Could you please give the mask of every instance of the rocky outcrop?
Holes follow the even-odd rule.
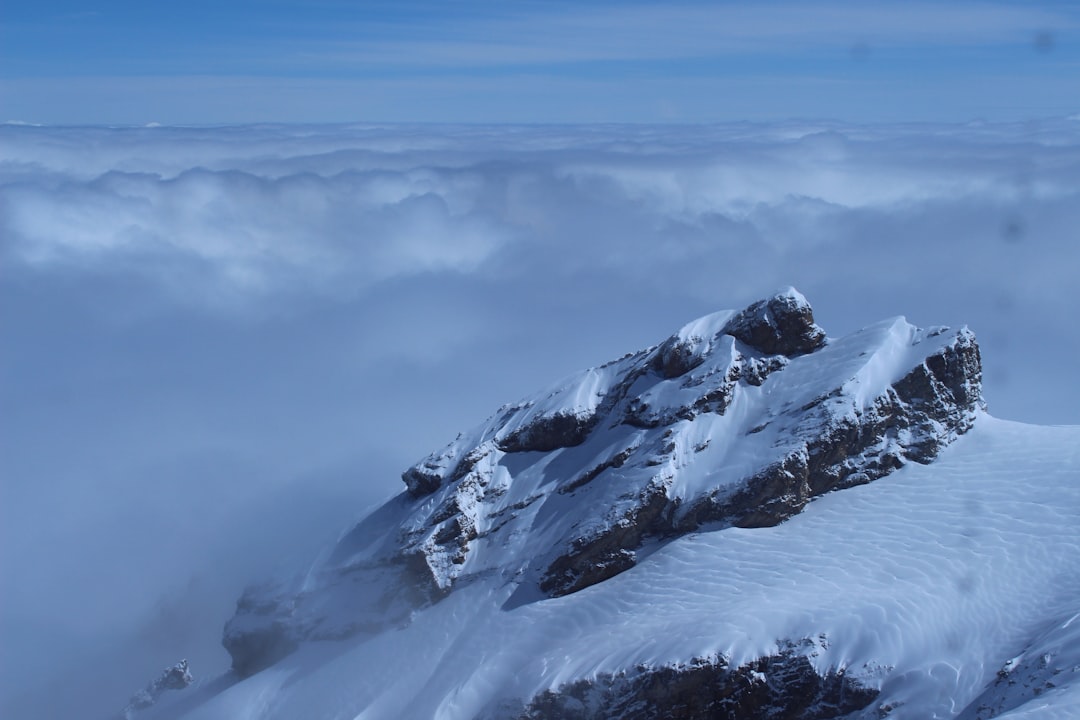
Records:
[[[584,442],[597,420],[597,416],[590,413],[580,414],[573,412],[558,412],[553,414],[539,417],[532,422],[502,438],[498,444],[499,449],[507,453],[528,452],[549,452],[560,448],[576,446]]]
[[[122,720],[132,720],[139,712],[149,708],[156,704],[162,694],[170,690],[181,690],[188,687],[195,681],[190,671],[187,660],[181,660],[176,664],[165,669],[159,676],[133,695],[128,704],[121,713]]]
[[[735,316],[728,324],[724,331],[747,345],[767,355],[781,355],[789,357],[810,353],[825,345],[826,333],[815,324],[812,309],[801,297],[794,293],[782,293],[772,298],[756,302]]]
[[[727,720],[758,720],[763,717],[781,720],[832,720],[869,707],[879,693],[849,678],[843,669],[833,669],[819,674],[805,653],[807,642],[791,644],[780,652],[732,669],[723,658],[700,658],[682,665],[654,667],[641,666],[614,674],[601,674],[594,678],[578,680],[540,694],[518,708],[506,704],[488,714],[484,720],[693,720],[720,718]]]

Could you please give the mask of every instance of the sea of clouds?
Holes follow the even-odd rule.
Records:
[[[399,471],[501,405],[574,371],[660,341],[687,320],[794,284],[811,300],[820,323],[834,336],[901,313],[917,324],[969,324],[983,346],[986,395],[993,415],[1037,423],[1080,423],[1075,285],[1080,258],[1080,117],[1014,124],[868,126],[807,122],[705,126],[469,126],[399,125],[87,128],[0,125],[0,570],[2,574],[0,715],[83,717],[114,709],[165,665],[188,656],[197,675],[219,673],[228,663],[216,640],[242,585],[301,565],[370,505],[400,490]]]

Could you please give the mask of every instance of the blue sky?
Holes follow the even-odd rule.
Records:
[[[809,117],[871,122],[1001,120],[1070,115],[1080,108],[1080,5],[1073,2],[548,2],[312,2],[228,0],[181,3],[79,2],[4,3],[0,15],[0,119],[53,124],[407,121],[482,122],[699,122]]]

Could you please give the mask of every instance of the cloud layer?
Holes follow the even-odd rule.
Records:
[[[241,584],[317,550],[368,503],[398,490],[397,472],[498,406],[566,374],[652,343],[694,316],[744,304],[790,283],[809,296],[821,324],[834,336],[901,312],[918,324],[970,324],[982,342],[991,412],[1033,422],[1080,422],[1080,386],[1074,378],[1080,331],[1072,316],[1076,268],[1080,267],[1080,121],[1065,119],[1018,125],[862,126],[814,123],[710,126],[262,126],[203,128],[49,128],[0,125],[0,386],[3,495],[0,558],[9,598],[0,609],[6,666],[17,667],[0,693],[6,715],[37,711],[65,657],[100,668],[66,698],[107,708],[184,654],[204,673],[225,663],[215,638]]]
[[[0,137],[7,160],[0,168],[0,221],[8,257],[28,267],[118,268],[163,282],[179,270],[181,291],[199,299],[220,294],[249,298],[295,292],[322,294],[352,293],[395,278],[448,272],[484,276],[529,267],[537,260],[554,273],[606,267],[633,274],[689,258],[686,273],[701,267],[702,252],[716,261],[749,263],[743,245],[781,276],[784,262],[837,250],[898,255],[948,247],[1004,251],[993,240],[1018,240],[1056,208],[1067,208],[1075,190],[1075,120],[1037,126],[868,128],[820,125],[723,127],[493,128],[381,127],[68,130],[5,127]],[[967,221],[966,213],[982,219],[961,229],[939,223],[932,246],[920,246],[921,236],[884,238],[881,229],[926,218],[935,212]],[[861,234],[861,222],[877,223],[876,231]]]

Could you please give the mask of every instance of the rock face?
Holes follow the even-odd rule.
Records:
[[[820,348],[825,342],[825,333],[814,322],[812,310],[802,297],[794,293],[783,293],[770,299],[758,301],[735,316],[726,326],[724,331],[749,346],[769,355],[783,355],[789,357],[809,353]]]
[[[681,666],[639,667],[614,675],[605,673],[591,679],[575,681],[557,689],[541,693],[519,709],[506,705],[492,712],[485,720],[512,718],[516,720],[682,720],[702,718],[723,718],[727,720],[757,720],[761,718],[775,718],[779,720],[831,720],[865,708],[878,697],[878,692],[849,679],[842,670],[817,674],[801,648],[789,647],[783,651],[736,668],[730,668],[723,658],[699,658]]]
[[[631,569],[658,544],[701,530],[774,525],[801,511],[814,496],[874,481],[909,462],[926,463],[971,426],[982,405],[979,347],[969,330],[919,329],[898,317],[842,338],[827,340],[804,297],[790,289],[737,312],[720,312],[692,322],[658,345],[582,373],[520,403],[504,406],[485,422],[402,473],[407,490],[371,515],[342,540],[329,560],[301,586],[247,592],[226,628],[225,644],[240,675],[249,674],[276,661],[306,639],[342,638],[407,623],[413,610],[438,601],[473,578],[500,576],[518,587],[507,607],[574,593]],[[731,683],[741,682],[733,669],[713,668]],[[798,709],[775,717],[820,717]],[[637,676],[617,681],[629,684],[653,682]]]

